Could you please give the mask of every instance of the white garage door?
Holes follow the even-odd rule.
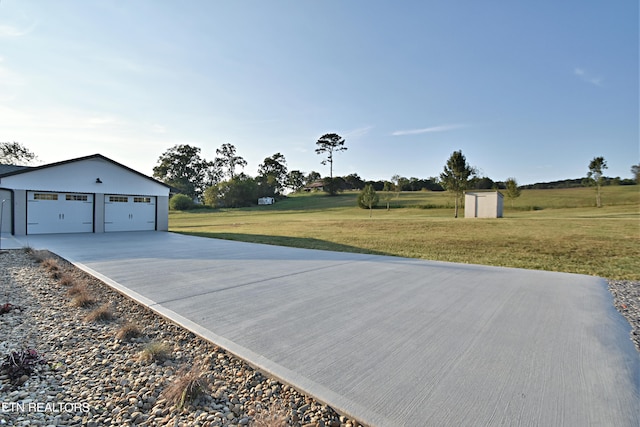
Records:
[[[27,195],[27,234],[72,233],[93,232],[93,222],[94,203],[93,194],[63,193],[29,191]]]
[[[124,231],[136,231],[155,230],[156,208],[156,198],[148,196],[134,196],[112,195],[105,195],[105,232]]]

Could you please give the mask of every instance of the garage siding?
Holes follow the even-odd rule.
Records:
[[[6,201],[0,229],[18,236],[37,233],[99,232],[122,230],[168,230],[168,208],[169,186],[103,156],[98,154],[36,167],[17,169],[0,174],[0,196]],[[119,207],[109,206],[108,195],[117,196],[125,194],[126,201],[120,201]],[[37,193],[50,193],[58,196],[33,196]]]

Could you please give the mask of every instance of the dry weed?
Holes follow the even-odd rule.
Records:
[[[87,291],[79,291],[74,297],[71,301],[71,305],[75,307],[87,307],[92,305],[96,302],[95,301]]]
[[[169,358],[171,354],[171,346],[167,343],[156,341],[152,341],[145,346],[143,350],[139,353],[138,357],[140,361],[146,362],[163,361]]]
[[[264,408],[258,411],[251,422],[250,426],[255,427],[283,427],[289,425],[289,421],[288,410],[281,404],[275,405],[270,408]]]
[[[176,373],[176,376],[169,386],[163,391],[162,396],[170,403],[180,409],[193,402],[199,397],[205,394],[210,387],[210,382],[207,376],[208,371],[204,363],[200,362],[194,364],[188,371],[185,366]]]
[[[51,253],[45,250],[31,250],[31,254],[32,258],[37,262],[40,263],[44,262],[44,260],[48,259],[51,257]]]
[[[59,279],[62,273],[59,265],[56,259],[52,258],[48,258],[42,261],[41,265],[50,276],[55,279]]]
[[[141,335],[141,331],[138,326],[128,321],[120,327],[116,334],[116,339],[123,341],[127,341],[133,338],[137,337]]]
[[[75,282],[75,281],[74,277],[66,273],[63,273],[60,278],[59,280],[59,284],[63,286],[68,287],[74,286]]]
[[[85,317],[85,321],[89,322],[100,321],[109,321],[114,319],[114,316],[111,310],[111,303],[106,303],[101,306],[95,309]]]
[[[88,294],[88,290],[87,285],[85,282],[75,282],[72,287],[67,290],[67,293],[69,296],[73,296],[84,293],[84,294]]]

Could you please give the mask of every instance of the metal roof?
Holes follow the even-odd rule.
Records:
[[[169,188],[170,186],[149,176],[143,174],[104,156],[100,154],[95,154],[87,156],[44,165],[35,167],[18,166],[8,165],[0,165],[0,177],[11,176],[29,172],[67,164],[70,163],[92,159],[96,158],[104,160],[127,170],[147,179],[155,182]],[[4,167],[12,167],[14,170],[3,170]]]

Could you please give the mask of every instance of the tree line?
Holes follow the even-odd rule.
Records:
[[[457,217],[463,194],[468,190],[504,190],[507,197],[511,202],[521,194],[521,190],[531,186],[519,186],[516,179],[512,176],[504,181],[496,181],[478,174],[478,169],[469,165],[461,150],[452,153],[439,176],[424,179],[415,177],[407,178],[396,174],[389,180],[365,181],[356,173],[341,177],[333,177],[333,166],[336,154],[347,150],[344,138],[335,133],[321,135],[316,144],[316,154],[324,156],[320,164],[329,165],[329,176],[323,178],[319,172],[313,171],[307,174],[299,170],[288,170],[285,157],[279,152],[265,159],[259,166],[257,176],[253,178],[241,172],[236,174],[237,167],[243,168],[248,163],[236,153],[236,148],[231,144],[223,144],[216,152],[216,158],[212,161],[201,159],[199,148],[183,145],[173,147],[161,155],[154,170],[154,177],[158,178],[193,200],[198,200],[211,207],[237,207],[254,205],[259,197],[281,197],[287,189],[295,192],[321,190],[333,195],[346,190],[357,190],[361,192],[358,199],[358,205],[372,209],[380,200],[375,192],[384,191],[387,195],[391,192],[412,191],[449,191],[455,194],[455,207],[454,216]],[[580,180],[581,185],[593,185],[596,189],[596,205],[601,206],[600,190],[603,185],[628,183],[617,178],[613,179],[605,177],[603,171],[608,167],[603,157],[597,157],[592,160],[586,177]],[[634,165],[632,169],[637,181],[640,165]],[[183,196],[182,203],[190,203]]]
[[[246,160],[237,153],[237,148],[232,144],[226,143],[216,150],[216,156],[212,161],[202,157],[200,148],[185,144],[173,146],[162,154],[153,170],[153,176],[172,187],[172,192],[181,195],[174,203],[180,202],[183,208],[193,203],[202,203],[214,207],[240,207],[255,204],[258,197],[278,197],[288,188],[296,188],[306,182],[306,177],[299,171],[289,171],[284,155],[276,153],[266,159],[259,165],[257,177],[252,177],[244,173],[243,169],[247,164]]]
[[[320,164],[329,165],[329,177],[323,177],[317,170],[306,173],[299,170],[289,170],[284,154],[278,152],[267,158],[259,165],[257,177],[250,177],[241,170],[248,164],[237,152],[235,145],[226,143],[216,150],[216,156],[212,161],[202,157],[200,148],[188,145],[175,145],[162,154],[153,170],[153,176],[171,186],[175,193],[183,194],[174,203],[180,201],[183,207],[189,205],[189,200],[200,202],[213,207],[241,207],[256,204],[258,197],[282,197],[287,190],[294,192],[319,189],[332,195],[348,190],[362,190],[369,184],[374,191],[392,190],[396,192],[403,191],[442,191],[462,187],[442,176],[423,179],[414,177],[408,178],[396,175],[389,180],[365,181],[356,172],[346,176],[333,176],[333,167],[335,155],[347,149],[344,138],[333,132],[320,137],[316,143],[316,154],[324,156]],[[464,185],[464,189],[481,189],[506,188],[506,182],[495,182],[489,178],[477,176],[475,169],[467,165],[468,169],[467,178]]]
[[[461,198],[465,190],[504,190],[511,201],[519,196],[521,189],[542,188],[565,188],[583,186],[593,186],[596,190],[596,206],[601,207],[601,190],[603,186],[636,184],[640,182],[640,164],[630,167],[635,179],[625,179],[605,177],[606,161],[603,157],[596,157],[588,164],[588,172],[585,178],[519,186],[515,178],[511,177],[504,181],[494,181],[487,177],[479,176],[477,169],[469,165],[461,150],[452,153],[439,176],[425,179],[395,175],[389,180],[365,181],[356,173],[341,177],[333,177],[333,166],[335,155],[347,149],[344,138],[333,132],[320,137],[316,143],[316,154],[325,156],[320,164],[329,165],[329,176],[323,178],[317,170],[306,173],[299,170],[289,170],[284,155],[279,152],[265,158],[258,168],[257,177],[250,177],[241,170],[247,165],[246,160],[238,154],[235,145],[226,143],[216,150],[216,156],[212,162],[202,157],[200,148],[184,144],[171,147],[160,156],[153,170],[153,176],[171,186],[180,197],[173,197],[174,206],[180,204],[180,210],[190,207],[196,202],[215,207],[238,207],[255,205],[259,197],[282,197],[287,190],[296,191],[319,189],[333,195],[346,190],[360,190],[359,206],[371,208],[380,201],[375,192],[384,191],[387,195],[391,192],[412,191],[449,191],[455,194],[455,216],[457,217]],[[26,165],[37,159],[37,155],[18,142],[0,142],[0,164]]]
[[[236,170],[245,167],[247,163],[237,152],[236,147],[231,144],[224,144],[216,151],[216,158],[212,161],[204,159],[199,148],[186,145],[176,145],[162,154],[153,170],[153,175],[174,188],[174,191],[181,193],[181,197],[173,197],[173,208],[187,208],[193,201],[201,201],[206,205],[214,207],[238,207],[254,205],[259,197],[280,197],[286,188],[295,191],[312,188],[312,184],[320,184],[315,186],[332,195],[348,189],[365,191],[375,196],[375,191],[415,191],[422,190],[441,191],[448,190],[455,193],[455,214],[457,218],[461,198],[465,190],[472,188],[478,189],[497,187],[496,183],[486,177],[477,177],[476,168],[470,167],[461,151],[454,152],[439,177],[432,177],[427,179],[407,178],[396,175],[389,181],[364,181],[356,173],[343,177],[333,177],[333,165],[336,154],[347,149],[344,139],[336,134],[324,134],[316,143],[318,147],[315,153],[327,156],[321,163],[330,167],[330,177],[321,178],[320,173],[313,171],[308,174],[298,170],[289,171],[285,157],[279,152],[265,159],[258,167],[258,175],[254,178]],[[359,204],[372,207],[372,200],[364,202],[360,199]]]

